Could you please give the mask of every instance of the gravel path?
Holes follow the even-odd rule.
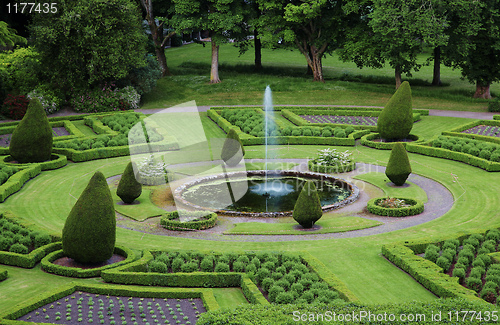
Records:
[[[155,226],[158,222],[157,218],[148,219],[149,225],[148,230],[143,232],[185,238],[224,241],[232,241],[269,242],[280,241],[313,240],[335,238],[349,238],[375,235],[412,227],[438,218],[444,214],[452,207],[454,200],[452,195],[446,187],[431,179],[413,173],[408,180],[422,188],[427,193],[428,201],[425,205],[425,210],[422,214],[401,218],[395,218],[378,216],[368,213],[365,208],[367,203],[372,197],[362,190],[358,201],[336,211],[354,216],[365,218],[382,222],[383,224],[376,227],[340,233],[300,235],[224,235],[223,232],[231,228],[234,223],[247,222],[275,222],[273,218],[221,217],[219,223],[213,228],[201,231],[182,232],[178,231],[170,231]],[[369,172],[385,172],[385,167],[374,165],[358,163],[356,170],[348,173],[339,174],[339,177],[351,181],[354,176]],[[307,168],[306,159],[282,159],[281,162],[295,163],[300,164],[293,169],[302,170]],[[134,227],[134,223],[128,222],[124,228],[141,231],[139,228]],[[260,162],[264,161],[256,159],[252,162]],[[358,183],[367,184],[357,180]]]

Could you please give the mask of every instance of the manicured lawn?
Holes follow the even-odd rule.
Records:
[[[233,308],[238,305],[248,304],[247,300],[243,294],[241,288],[214,288],[213,291],[215,298],[217,302],[221,308]]]
[[[282,222],[278,223],[260,223],[256,222],[240,223],[235,224],[235,227],[224,233],[227,234],[243,234],[266,235],[305,235],[327,233],[332,233],[343,232],[374,227],[382,223],[375,221],[358,217],[336,217],[324,220],[322,219],[314,224],[321,226],[323,229],[313,230],[300,230],[296,229],[297,223],[292,220],[286,223]]]
[[[424,190],[409,181],[406,182],[407,186],[402,187],[390,186],[391,182],[388,180],[387,176],[383,173],[367,173],[354,177],[355,179],[359,179],[374,185],[383,190],[387,197],[401,197],[414,198],[423,201],[424,203],[427,202],[427,196]]]

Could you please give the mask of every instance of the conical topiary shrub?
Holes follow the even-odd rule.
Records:
[[[51,159],[53,138],[52,129],[49,123],[45,112],[41,104],[37,98],[31,100],[25,115],[12,134],[9,150],[11,157],[20,163],[30,163],[47,161]]]
[[[124,202],[129,204],[134,202],[134,200],[140,196],[142,192],[142,185],[136,179],[132,162],[129,162],[125,169],[119,182],[117,190],[117,194],[122,200]]]
[[[308,180],[304,185],[295,204],[293,212],[293,216],[294,220],[300,224],[304,228],[311,228],[317,220],[319,220],[322,216],[322,210],[320,201],[315,184],[312,180]]]
[[[395,143],[392,149],[388,163],[385,173],[388,178],[397,186],[402,186],[406,181],[406,180],[411,173],[411,167],[407,153],[405,148],[402,143]]]
[[[237,132],[232,127],[228,133],[221,152],[221,157],[224,162],[229,166],[235,166],[242,160],[245,153],[244,148]]]
[[[406,81],[401,84],[401,85],[388,102],[378,117],[377,126],[378,133],[382,139],[391,140],[404,139],[409,135],[413,125],[412,101],[410,84]]]
[[[65,256],[69,257],[80,263],[100,263],[105,261],[112,257],[115,245],[116,233],[116,220],[113,202],[110,190],[103,174],[98,170],[90,180],[88,184],[73,207],[65,223],[62,233],[62,245]]]

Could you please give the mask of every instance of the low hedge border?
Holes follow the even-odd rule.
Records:
[[[456,152],[451,150],[440,148],[431,147],[431,146],[423,144],[418,144],[408,143],[406,146],[406,150],[409,152],[415,153],[428,156],[442,158],[462,162],[472,166],[478,167],[487,171],[491,172],[495,172],[500,171],[500,162],[494,162],[481,158],[466,153]]]
[[[27,181],[41,173],[41,165],[37,164],[33,164],[30,166],[26,166],[20,167],[19,166],[20,170],[9,178],[4,184],[0,185],[0,202],[4,202],[10,195],[19,191]]]
[[[367,210],[371,213],[382,216],[397,217],[403,217],[416,215],[422,213],[424,210],[424,203],[418,199],[397,197],[398,199],[402,199],[407,203],[413,205],[409,207],[395,208],[388,208],[382,207],[377,205],[378,202],[386,198],[385,196],[381,198],[374,198],[367,202]]]
[[[382,111],[384,107],[370,106],[359,107],[357,106],[273,106],[273,111],[281,111],[285,109],[303,109],[308,110],[313,109],[313,110],[342,111]],[[239,106],[233,106],[225,107],[221,106],[219,107],[215,106],[209,108],[214,109],[220,110],[225,109],[240,109],[261,108],[261,106],[249,106],[245,107]],[[423,116],[429,116],[429,109],[413,109],[413,112],[419,114]]]
[[[113,130],[107,126],[102,123],[96,116],[88,116],[84,118],[84,124],[88,126],[97,134],[106,134],[112,136],[114,136],[120,134],[119,132]]]
[[[248,276],[244,275],[241,278],[240,286],[244,295],[248,301],[252,304],[270,305],[270,302],[263,296],[261,292],[255,284]]]
[[[442,272],[442,268],[438,266],[434,263],[414,254],[422,253],[422,249],[415,252],[410,248],[408,244],[391,244],[382,246],[382,254],[390,261],[409,274],[430,291],[442,298],[461,298],[480,303],[486,304],[488,303],[478,297],[475,291],[467,289],[459,284],[459,278],[450,276]],[[429,243],[419,243],[418,245],[426,248]]]
[[[8,271],[0,268],[0,282],[6,279],[7,279],[8,275]]]
[[[167,229],[172,230],[183,231],[202,230],[214,227],[217,221],[217,213],[208,211],[204,211],[197,212],[202,216],[208,214],[209,218],[204,220],[192,221],[187,221],[183,222],[172,219],[178,219],[179,215],[178,211],[173,211],[161,216],[160,221],[160,225]],[[200,213],[203,212],[204,214]]]
[[[70,135],[62,136],[58,136],[53,138],[53,141],[61,141],[68,140],[76,138],[85,137],[85,136],[82,131],[79,130],[71,121],[67,120],[62,120],[60,121],[50,122],[51,127],[63,127],[67,130]]]
[[[500,115],[494,115],[493,118],[493,120],[500,120]]]
[[[464,133],[461,132],[479,125],[483,125],[500,127],[500,121],[492,120],[478,120],[471,122],[447,131],[442,132],[442,135],[460,137],[467,138],[484,141],[500,144],[500,138],[496,137]]]
[[[314,164],[312,160],[308,160],[308,166],[309,170],[313,172],[324,173],[342,173],[349,172],[355,170],[356,166],[356,162],[354,161],[348,164],[341,164],[337,166],[326,166],[322,165]]]
[[[67,157],[64,155],[59,154],[55,153],[52,153],[51,156],[52,160],[38,163],[29,163],[25,164],[11,163],[13,160],[12,156],[7,156],[2,159],[2,162],[7,165],[17,167],[29,166],[38,165],[41,167],[41,171],[50,170],[52,170],[63,167],[63,166],[67,165]]]
[[[308,265],[308,267],[319,276],[321,280],[328,284],[328,286],[339,293],[339,297],[344,300],[348,302],[360,302],[359,298],[339,279],[319,260],[307,251],[300,251],[300,257],[303,262]]]
[[[32,268],[40,261],[49,254],[62,248],[62,242],[56,242],[38,248],[34,250],[28,254],[21,254],[10,252],[0,251],[0,263],[5,265],[16,266],[24,268]]]
[[[7,210],[0,213],[0,218],[6,218],[6,219],[19,225],[32,231],[34,231],[42,233],[47,233],[46,229],[40,227],[32,221],[18,216],[8,210]],[[61,240],[61,234],[60,232],[58,233],[48,233],[52,240],[52,242],[60,242]]]
[[[377,142],[372,140],[380,138],[379,137],[379,133],[370,133],[361,137],[361,143],[362,145],[377,149],[387,150],[391,150],[393,146],[393,145],[398,142]],[[418,136],[410,134],[407,138],[414,141],[410,142],[401,142],[405,147],[410,143],[420,143],[424,142],[424,140],[419,138]]]
[[[62,249],[53,252],[44,257],[41,262],[42,269],[47,272],[62,276],[79,278],[83,278],[96,277],[100,276],[102,271],[124,265],[134,261],[136,257],[133,251],[127,248],[123,247],[115,246],[114,253],[126,257],[126,259],[122,261],[112,264],[101,267],[89,269],[82,269],[74,267],[69,267],[53,264],[53,261],[65,256]]]
[[[351,126],[355,129],[359,130],[360,129],[374,131],[378,128],[376,126],[360,125],[354,125],[331,123],[311,123],[299,116],[300,115],[326,115],[334,111],[317,110],[305,109],[285,109],[281,111],[282,116],[287,119],[294,124],[298,126],[310,126],[325,127],[329,126],[333,128],[338,127],[346,128],[347,126]],[[371,111],[335,111],[336,113],[341,114],[347,114],[352,112],[353,116],[378,116],[381,112]]]
[[[212,289],[196,288],[198,289],[182,288],[153,288],[149,287],[135,288],[126,287],[126,286],[94,284],[84,284],[75,282],[71,282],[65,285],[60,286],[42,295],[32,298],[25,302],[5,312],[0,315],[0,323],[5,325],[36,324],[32,322],[17,321],[15,320],[38,308],[79,291],[97,294],[117,296],[139,297],[148,298],[158,298],[162,299],[169,298],[180,299],[201,298],[207,311],[211,311],[219,309],[220,307],[215,298]]]

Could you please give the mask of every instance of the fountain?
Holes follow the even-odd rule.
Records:
[[[222,169],[224,173],[195,179],[176,188],[173,193],[175,201],[190,208],[214,211],[221,214],[237,216],[268,217],[292,216],[294,205],[305,181],[311,179],[315,180],[323,211],[339,208],[356,200],[359,195],[359,189],[351,183],[336,177],[319,173],[275,170],[270,171],[268,163],[270,156],[270,139],[274,138],[276,128],[272,117],[273,109],[271,88],[267,86],[264,95],[263,109],[264,113],[264,137],[265,153],[264,170],[227,172],[223,164]],[[238,196],[236,201],[232,190],[245,187],[246,192]]]

